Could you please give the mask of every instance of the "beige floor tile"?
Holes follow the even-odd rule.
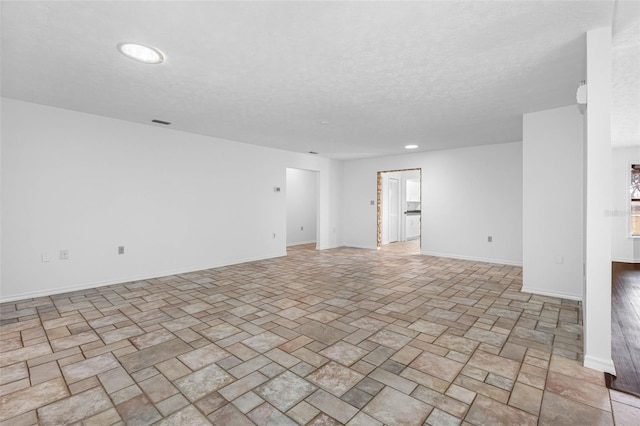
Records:
[[[59,400],[65,400],[69,393],[63,379],[58,378],[53,380],[45,382],[5,395],[0,398],[0,420],[5,420],[49,404]]]
[[[212,424],[193,406],[188,406],[163,419],[159,422],[155,424],[158,426],[172,426],[195,425],[207,425]]]
[[[187,398],[192,402],[197,400],[209,393],[217,390],[233,382],[234,378],[217,365],[213,364],[175,381],[176,385]]]
[[[530,425],[535,426],[537,423],[537,417],[533,415],[486,397],[482,395],[478,395],[472,405],[466,418],[466,420],[474,424],[493,425]]]
[[[539,421],[540,425],[548,426],[562,424],[572,425],[597,426],[605,426],[614,424],[611,412],[597,409],[585,404],[582,404],[571,399],[545,390],[543,397]]]
[[[138,425],[144,426],[149,425],[161,419],[163,417],[144,394],[137,396],[117,405],[117,410],[125,424]]]
[[[606,411],[611,411],[611,407],[608,389],[606,387],[595,385],[589,382],[585,382],[579,379],[551,371],[548,375],[548,379],[546,385],[546,390],[569,398],[581,403]]]
[[[40,424],[45,425],[56,425],[72,423],[94,415],[113,407],[112,402],[102,388],[97,387],[78,394],[38,409]]]
[[[256,424],[261,425],[277,426],[279,425],[286,426],[297,426],[296,422],[286,416],[268,403],[265,402],[246,415]]]
[[[320,368],[313,373],[307,376],[307,380],[315,384],[334,395],[340,397],[364,378],[364,375],[357,372],[332,361],[331,361]]]
[[[349,343],[342,341],[340,341],[320,351],[319,353],[324,356],[340,363],[346,366],[350,366],[368,353],[367,351]]]
[[[424,373],[425,373],[449,382],[453,380],[464,366],[464,364],[450,360],[444,357],[433,354],[429,352],[424,352],[414,360],[409,366]]]
[[[319,389],[306,399],[307,402],[326,414],[342,423],[347,423],[358,411],[356,408],[328,393],[321,389]]]
[[[317,251],[311,246],[293,246],[284,257],[7,303],[0,306],[0,426],[58,422],[63,414],[85,424],[215,424],[234,425],[269,424],[349,425],[413,424],[439,425],[518,424],[605,424],[634,422],[640,408],[636,398],[604,388],[602,374],[583,367],[577,360],[582,358],[582,311],[579,302],[522,293],[522,268],[419,255],[419,241],[386,245],[382,250],[338,249]]]
[[[380,392],[363,410],[368,415],[385,424],[409,425],[422,425],[431,411],[433,407],[418,400],[393,389],[387,387]]]
[[[631,405],[624,404],[616,401],[612,401],[613,416],[616,425],[622,426],[627,425],[631,426],[640,422],[640,407],[636,407]]]

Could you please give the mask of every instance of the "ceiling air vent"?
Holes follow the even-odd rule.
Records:
[[[166,125],[170,125],[171,123],[166,121],[154,119],[153,118],[152,122],[155,123]]]

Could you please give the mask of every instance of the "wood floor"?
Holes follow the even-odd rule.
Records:
[[[633,264],[613,262],[612,271],[612,355],[616,369],[617,377],[610,376],[606,379],[610,388],[640,396],[640,264]]]

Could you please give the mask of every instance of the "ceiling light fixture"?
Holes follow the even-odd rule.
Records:
[[[322,125],[327,125],[330,123],[327,121],[320,121],[319,123]]]
[[[411,145],[405,145],[404,148],[407,149],[411,150],[414,149],[416,149],[420,146],[413,144],[409,144]]]
[[[122,42],[117,44],[117,48],[120,53],[127,57],[140,62],[148,64],[159,64],[163,62],[165,58],[164,54],[159,50],[149,46],[133,42]]]

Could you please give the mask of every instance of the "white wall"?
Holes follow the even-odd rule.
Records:
[[[349,246],[376,249],[376,206],[369,203],[377,198],[377,171],[422,168],[422,253],[426,254],[511,264],[522,264],[522,143],[513,143],[402,155],[398,156],[348,161],[344,163],[343,213],[344,243]],[[488,235],[493,237],[493,243],[486,242]]]
[[[576,105],[527,114],[523,118],[523,291],[578,300],[582,299],[584,278],[583,271],[583,232],[584,228],[583,213],[583,172],[584,144],[583,117]]]
[[[319,157],[271,149],[17,101],[2,99],[2,276],[0,295],[3,301],[200,269],[286,254],[286,194],[274,192],[273,186],[285,187],[287,167],[319,171],[318,248],[327,248],[339,246],[342,163]],[[59,260],[59,249],[70,249],[70,259]],[[53,260],[44,264],[41,260],[42,252],[48,252]],[[125,255],[116,254],[119,245],[125,245]]]
[[[629,236],[630,232],[630,202],[629,197],[630,175],[630,168],[631,164],[640,164],[640,147],[627,147],[623,148],[613,148],[612,154],[612,261],[640,263],[640,238],[632,238]]]
[[[286,216],[287,214],[286,238],[287,246],[312,243],[316,243],[317,221],[317,172],[297,169],[287,168],[286,173]]]

